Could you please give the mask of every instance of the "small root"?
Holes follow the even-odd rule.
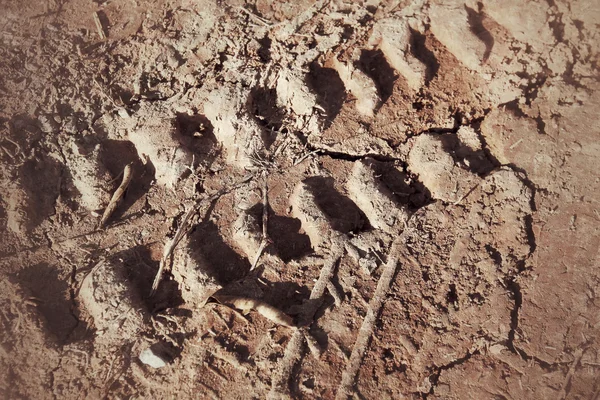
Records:
[[[102,216],[99,226],[104,227],[106,223],[118,206],[119,203],[124,195],[126,190],[130,183],[132,178],[132,164],[127,164],[123,171],[123,175],[122,182],[114,193],[111,199]]]

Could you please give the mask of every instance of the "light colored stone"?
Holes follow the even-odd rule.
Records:
[[[139,356],[140,361],[145,364],[151,367],[156,369],[164,367],[167,365],[167,362],[161,357],[153,352],[152,348],[148,348],[143,350]]]

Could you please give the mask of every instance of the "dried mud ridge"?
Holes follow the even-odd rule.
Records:
[[[524,139],[506,142],[505,133],[525,130],[544,136],[557,115],[543,109],[539,99],[547,88],[575,88],[588,95],[585,70],[595,59],[584,51],[588,33],[581,23],[569,22],[561,5],[519,2],[507,8],[487,2],[457,6],[425,2],[367,7],[323,1],[286,6],[220,7],[215,4],[161,9],[162,20],[132,9],[126,24],[107,5],[98,22],[108,40],[92,40],[95,33],[64,29],[36,47],[59,58],[76,46],[79,56],[54,77],[43,63],[35,67],[48,84],[34,118],[22,112],[5,121],[9,133],[3,148],[12,165],[1,178],[10,190],[1,207],[11,246],[2,257],[31,266],[14,269],[3,286],[7,295],[4,327],[47,349],[51,370],[30,381],[23,362],[9,368],[18,385],[3,390],[18,398],[45,386],[55,398],[79,395],[117,397],[203,396],[218,398],[365,398],[380,397],[447,398],[461,394],[464,368],[490,368],[511,377],[510,384],[492,383],[487,394],[507,398],[566,397],[583,351],[573,359],[549,360],[529,352],[520,327],[524,285],[531,281],[537,244],[534,223],[538,192],[552,192],[513,151]],[[128,191],[108,221],[102,215],[127,166]],[[148,350],[162,367],[153,369],[137,357]],[[12,348],[36,358],[23,339],[14,339]],[[163,251],[178,233],[185,233],[168,258]],[[156,291],[150,290],[162,260],[166,267]],[[580,38],[579,48],[565,31],[566,25]],[[518,15],[533,15],[532,23],[524,26]],[[523,385],[524,368],[535,370]],[[24,49],[13,58],[31,59]]]

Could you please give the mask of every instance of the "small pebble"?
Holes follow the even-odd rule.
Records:
[[[161,368],[167,365],[166,361],[161,357],[154,353],[152,349],[148,348],[141,352],[139,358],[141,362],[153,368]]]

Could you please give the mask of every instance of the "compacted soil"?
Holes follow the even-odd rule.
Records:
[[[600,395],[600,149],[599,2],[592,0],[508,0],[504,1],[374,0],[267,1],[263,0],[0,0],[0,396],[9,399],[186,399],[289,399],[598,399]]]

